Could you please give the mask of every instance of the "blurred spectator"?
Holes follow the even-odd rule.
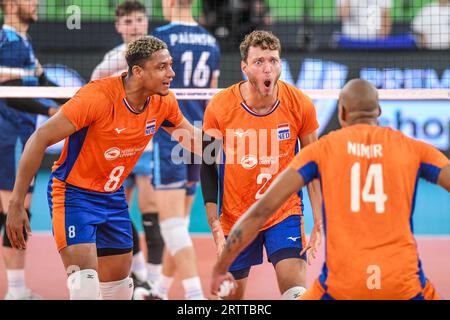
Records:
[[[256,29],[265,29],[271,22],[271,18],[269,13],[269,9],[264,0],[209,0],[207,1],[203,1],[203,14],[199,22],[204,25],[214,33],[218,37],[228,37],[231,32],[238,37],[237,41],[242,41],[241,36],[250,32]]]
[[[266,29],[271,22],[271,18],[269,13],[269,9],[266,4],[264,0],[231,0],[232,8],[232,25],[235,31],[236,39],[238,42],[242,41],[244,36],[249,33],[255,30],[260,29]]]
[[[392,2],[391,0],[337,0],[337,5],[338,13],[341,18],[342,24],[342,36],[355,40],[373,40],[388,37],[390,33],[392,24],[390,13]]]
[[[213,33],[218,37],[226,37],[229,35],[231,24],[231,13],[230,9],[231,7],[230,0],[207,0],[202,2],[203,4],[202,16],[200,17],[199,22],[206,27]]]
[[[448,0],[440,0],[424,6],[419,12],[412,22],[412,30],[417,36],[417,42],[420,47],[431,49],[446,49],[450,48],[450,4]]]

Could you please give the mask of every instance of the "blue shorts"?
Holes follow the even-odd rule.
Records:
[[[114,193],[103,193],[90,191],[73,186],[57,179],[51,175],[48,187],[48,201],[52,218],[53,234],[59,251],[70,245],[88,243],[95,243],[97,247],[98,252],[110,251],[112,254],[125,253],[132,250],[133,246],[132,231],[132,227],[124,192],[122,187]]]
[[[138,176],[150,177],[152,176],[153,164],[153,153],[150,151],[145,151],[141,156],[130,174],[125,180],[123,184],[124,189],[125,188],[130,188],[134,187],[135,183],[135,177]]]
[[[12,191],[14,186],[17,171],[20,158],[22,154],[24,146],[35,129],[35,127],[28,124],[19,125],[8,120],[4,119],[2,115],[0,115],[0,190],[5,190]],[[29,192],[32,192],[32,187],[30,187]]]
[[[178,142],[171,140],[171,136],[164,130],[159,130],[155,136],[154,141],[153,150],[154,162],[152,183],[155,189],[159,190],[176,189],[184,189],[187,182],[198,182],[200,178],[200,163],[201,159],[194,160],[190,152],[185,150],[181,151],[181,147]]]
[[[256,239],[244,249],[231,265],[229,270],[237,280],[247,278],[252,266],[261,264],[263,261],[263,247],[265,247],[268,260],[275,266],[279,261],[290,258],[296,258],[306,260],[306,254],[299,255],[305,244],[303,220],[300,215],[292,215],[275,225],[259,233]]]

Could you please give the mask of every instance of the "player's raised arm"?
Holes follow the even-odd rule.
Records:
[[[230,265],[242,250],[255,238],[259,231],[270,216],[279,209],[284,202],[293,194],[304,186],[304,179],[298,172],[291,168],[288,168],[278,176],[261,199],[251,206],[249,210],[239,219],[232,229],[228,237],[223,251],[216,263],[213,270],[213,279],[212,284],[217,283],[214,279],[214,277],[222,276],[226,274]],[[212,287],[212,293],[217,293],[218,288]]]
[[[30,183],[38,170],[42,161],[46,148],[51,145],[60,141],[75,132],[76,128],[72,123],[62,112],[59,112],[36,131],[35,131],[26,144],[20,162],[13,192],[9,203],[6,227],[8,236],[14,249],[25,249],[26,243],[23,233],[23,228],[30,232],[29,220],[24,207],[24,202]]]

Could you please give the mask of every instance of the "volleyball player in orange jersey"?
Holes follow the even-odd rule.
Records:
[[[120,76],[107,78],[91,82],[79,90],[73,98],[62,107],[61,111],[35,132],[26,145],[19,167],[17,179],[9,206],[7,222],[7,233],[15,249],[24,249],[26,245],[22,231],[24,227],[30,233],[29,222],[24,207],[24,198],[31,180],[40,166],[46,147],[66,137],[65,145],[59,160],[55,162],[49,184],[48,193],[54,235],[58,250],[68,275],[68,286],[71,299],[131,299],[134,284],[129,276],[132,257],[132,239],[131,224],[122,184],[132,169],[150,140],[161,126],[172,133],[175,129],[184,129],[193,136],[195,128],[181,115],[175,96],[168,90],[175,74],[172,69],[172,59],[165,43],[155,37],[142,37],[130,43],[126,53],[129,70]],[[175,244],[182,255],[184,249],[192,249],[189,241],[180,241]],[[191,140],[185,139],[182,143],[191,151]],[[176,229],[167,231],[178,233],[181,239],[184,235]]]
[[[318,124],[314,107],[310,99],[298,89],[279,80],[281,72],[281,43],[273,34],[263,31],[255,31],[246,36],[240,47],[242,60],[241,67],[248,79],[232,86],[214,96],[206,109],[203,129],[206,134],[214,137],[223,142],[224,152],[219,171],[220,187],[211,187],[217,179],[215,163],[204,164],[202,171],[202,186],[208,218],[219,253],[225,241],[224,235],[228,235],[232,227],[242,214],[254,203],[259,200],[278,174],[284,170],[293,158],[297,150],[299,141],[302,147],[316,141]],[[228,299],[242,299],[251,267],[263,263],[263,246],[276,272],[279,288],[283,299],[294,299],[305,291],[305,276],[306,268],[305,257],[299,254],[304,246],[303,212],[302,196],[300,192],[288,198],[279,210],[274,210],[273,214],[265,224],[260,226],[259,235],[233,263],[229,269],[238,281],[238,291]],[[314,211],[320,218],[320,201],[312,196],[315,190],[309,189]],[[316,195],[321,194],[317,185]],[[204,158],[209,154],[204,152]]]
[[[326,236],[326,254],[322,274],[300,299],[439,299],[438,295],[423,273],[413,233],[412,218],[418,178],[421,177],[450,191],[450,163],[446,156],[427,144],[407,137],[398,131],[377,126],[377,117],[381,114],[376,87],[364,80],[352,80],[342,89],[339,100],[339,119],[343,128],[331,133],[301,151],[273,184],[263,198],[244,215],[232,230],[225,249],[214,269],[212,291],[216,292],[223,279],[233,280],[226,270],[234,258],[256,235],[258,230],[281,204],[304,185],[316,178],[321,180],[323,199],[324,229]],[[308,249],[315,251],[319,243],[313,239],[319,230],[314,230]]]

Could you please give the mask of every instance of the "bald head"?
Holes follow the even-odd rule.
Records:
[[[379,115],[380,111],[379,107],[378,92],[375,86],[366,80],[358,79],[353,79],[346,84],[342,89],[339,96],[339,106],[342,119],[347,125],[357,122],[362,119],[373,120],[376,122],[376,119]]]

